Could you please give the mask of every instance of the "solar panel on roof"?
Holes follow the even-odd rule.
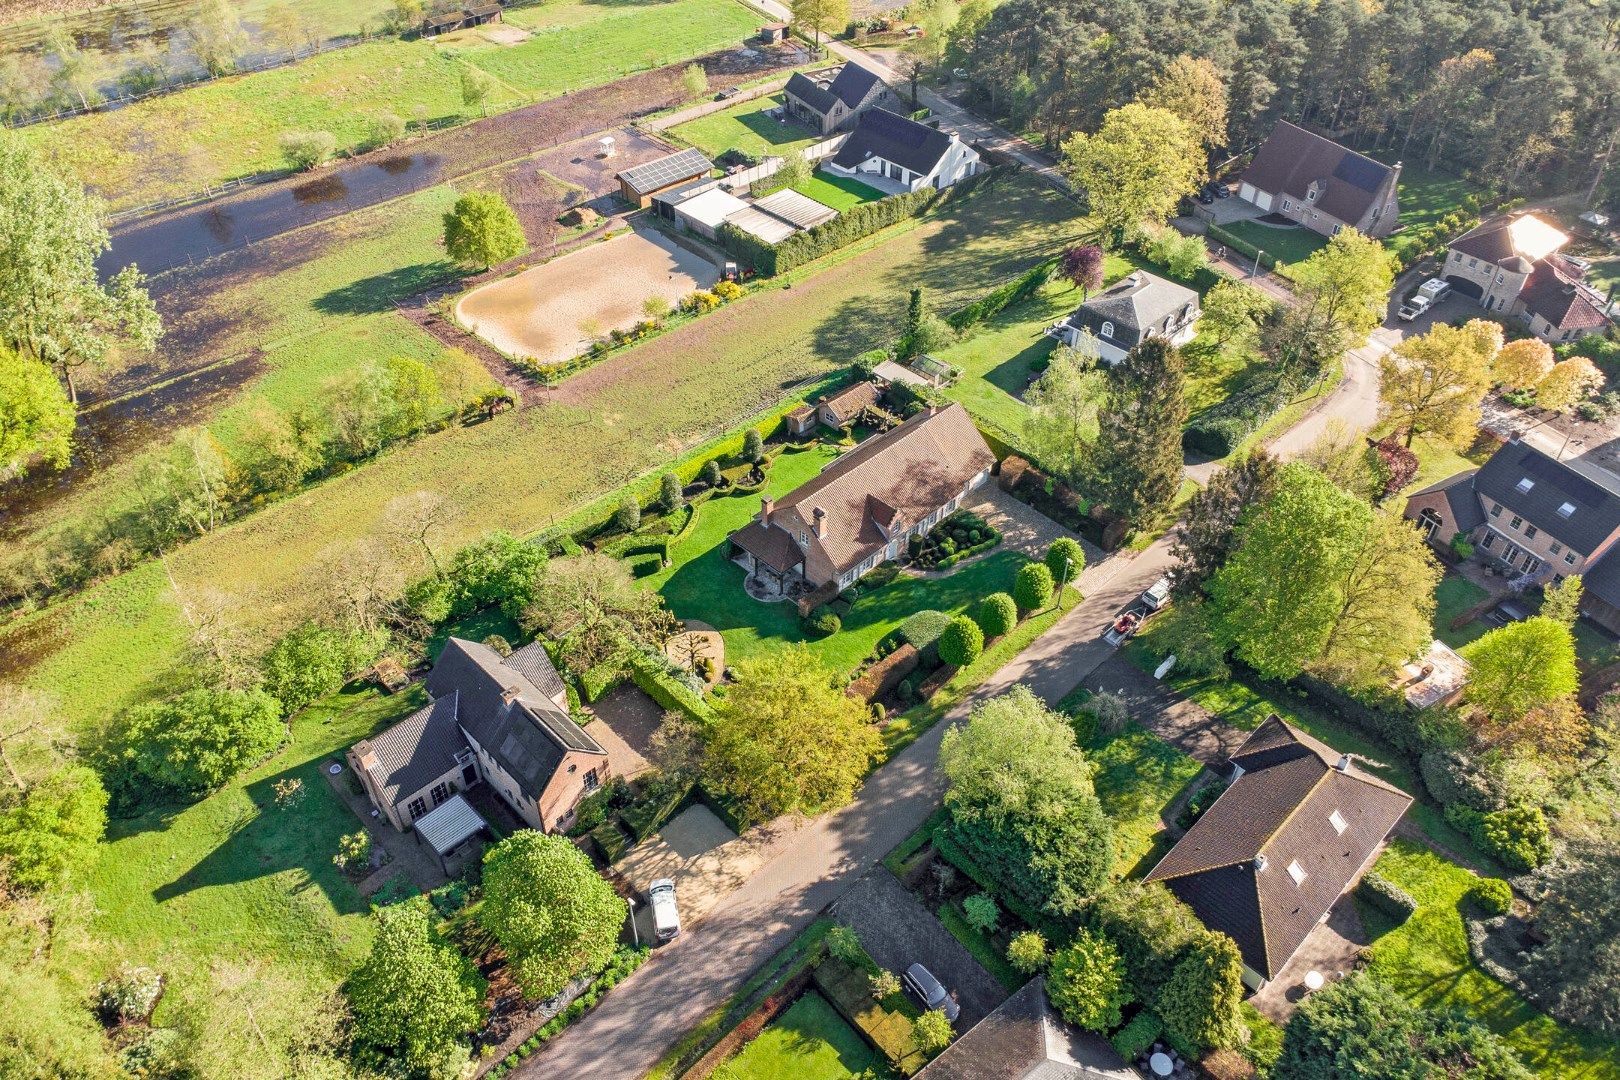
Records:
[[[1562,493],[1581,503],[1596,506],[1605,500],[1606,493],[1601,487],[1581,477],[1568,468],[1560,465],[1551,459],[1535,453],[1526,453],[1521,464],[1524,470],[1539,480],[1547,482]]]
[[[626,170],[620,174],[622,178],[641,191],[651,190],[671,184],[712,168],[712,162],[698,151],[689,149]]]
[[[1361,190],[1371,192],[1376,190],[1388,171],[1382,164],[1358,155],[1346,153],[1334,171],[1335,176]]]

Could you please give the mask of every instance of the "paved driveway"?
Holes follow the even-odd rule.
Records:
[[[867,872],[830,910],[830,916],[854,929],[869,954],[884,968],[901,975],[913,963],[921,963],[957,997],[962,1013],[955,1027],[958,1032],[967,1031],[997,1007],[1009,995],[940,921],[881,865]]]
[[[628,780],[652,767],[646,757],[652,738],[662,722],[663,710],[642,691],[627,680],[585,709],[597,718],[587,731],[607,750],[611,774]]]
[[[1104,552],[1027,504],[1017,499],[992,482],[973,494],[974,501],[964,508],[978,515],[1003,534],[1003,542],[998,550],[1017,550],[1037,559],[1043,558],[1049,545],[1061,536],[1079,540],[1085,552],[1087,565],[1094,565],[1104,559]]]

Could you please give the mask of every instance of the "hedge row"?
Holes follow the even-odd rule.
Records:
[[[649,951],[644,948],[620,948],[608,965],[584,992],[487,1073],[488,1080],[498,1080],[541,1047],[545,1043],[596,1005],[601,996],[635,971],[647,957]]]
[[[890,691],[918,667],[921,657],[918,649],[910,643],[903,643],[887,656],[873,663],[861,677],[852,682],[846,690],[847,696],[869,703],[881,697]]]
[[[955,329],[959,331],[983,321],[1032,296],[1049,281],[1056,268],[1056,259],[1051,259],[1041,263],[978,299],[956,310],[946,317],[946,321]]]
[[[1408,920],[1416,910],[1417,902],[1410,894],[1376,872],[1368,872],[1362,879],[1357,891],[1361,898],[1373,907],[1393,919],[1398,926]]]
[[[903,1076],[913,1076],[928,1060],[919,1050],[914,1040],[912,1020],[906,1013],[873,1000],[869,978],[879,967],[863,950],[863,964],[853,965],[829,955],[818,966],[813,977],[818,988],[840,1014],[882,1052],[891,1065]]]
[[[1208,228],[1208,236],[1212,239],[1224,244],[1233,251],[1253,259],[1260,254],[1259,265],[1269,271],[1277,266],[1277,259],[1268,253],[1263,253],[1255,246],[1211,221]]]
[[[992,536],[978,544],[966,548],[960,549],[951,555],[939,560],[934,564],[933,569],[940,570],[946,569],[966,559],[990,550],[1001,543],[1002,537],[998,531],[991,529]]]
[[[1285,380],[1267,380],[1251,384],[1201,412],[1190,422],[1183,435],[1184,450],[1223,459],[1235,450],[1288,402],[1293,393],[1293,387]]]
[[[1138,1058],[1164,1034],[1163,1022],[1151,1010],[1143,1009],[1130,1021],[1109,1037],[1109,1041],[1122,1059],[1129,1063]]]
[[[627,659],[632,681],[657,704],[664,709],[681,712],[700,722],[706,722],[712,714],[708,704],[699,696],[669,673],[658,661],[638,651],[633,651]]]

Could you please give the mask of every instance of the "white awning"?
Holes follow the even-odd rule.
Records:
[[[468,839],[486,827],[486,822],[461,794],[456,794],[414,822],[414,826],[420,837],[428,843],[438,855],[442,856],[454,850]]]

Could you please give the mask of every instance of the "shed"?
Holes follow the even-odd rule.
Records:
[[[889,383],[900,383],[923,387],[934,387],[941,379],[921,374],[911,368],[892,360],[886,360],[876,365],[873,371],[874,376]]]
[[[465,24],[469,26],[477,26],[502,21],[502,5],[498,3],[484,3],[469,5],[465,10]]]
[[[627,169],[617,174],[622,195],[627,201],[644,208],[650,205],[653,195],[708,175],[714,168],[713,162],[698,150],[688,148]]]
[[[728,223],[768,244],[777,244],[800,231],[789,222],[759,209],[755,206],[747,206],[727,218]]]
[[[459,792],[413,822],[419,841],[426,843],[433,851],[447,876],[451,875],[450,858],[471,840],[488,829],[487,823]]]
[[[747,204],[722,188],[715,187],[678,203],[673,209],[675,220],[693,232],[710,239],[716,239],[720,225],[732,215],[747,208]]]
[[[465,19],[464,13],[460,11],[452,11],[444,14],[430,17],[424,20],[422,32],[426,36],[434,36],[459,30],[463,27]]]
[[[786,37],[788,24],[784,22],[775,22],[760,27],[757,37],[762,44],[780,44]]]
[[[836,210],[791,188],[784,188],[755,201],[754,206],[759,210],[781,219],[799,230],[806,230],[836,218],[839,214]]]

